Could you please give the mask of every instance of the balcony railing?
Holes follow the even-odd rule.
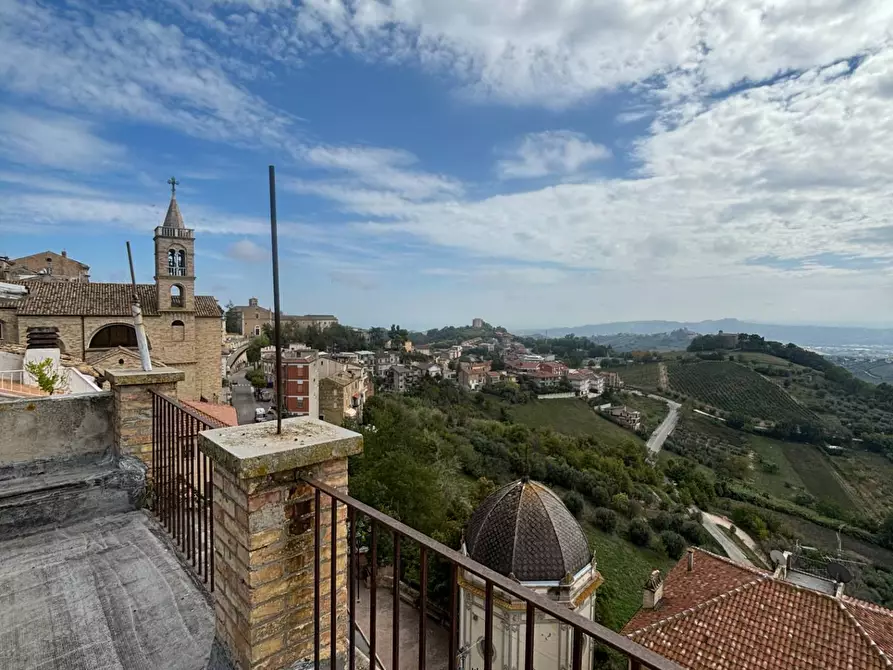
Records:
[[[190,566],[209,589],[214,591],[214,524],[212,492],[212,463],[197,447],[197,436],[199,432],[221,426],[164,395],[152,391],[152,485],[151,510],[167,531],[185,558],[185,563]]]
[[[168,266],[168,270],[169,276],[181,276],[185,277],[187,272],[185,267],[172,266]]]
[[[407,540],[418,548],[419,563],[418,568],[419,593],[418,668],[424,670],[426,663],[426,635],[429,606],[428,583],[430,563],[435,560],[449,572],[448,637],[448,670],[459,669],[459,586],[460,570],[475,576],[483,582],[485,598],[483,650],[493,650],[494,600],[499,591],[526,604],[523,670],[544,670],[541,657],[534,668],[536,613],[541,612],[568,626],[572,633],[570,670],[581,670],[592,667],[592,654],[596,644],[616,651],[627,659],[630,670],[681,670],[679,666],[619,634],[572,611],[564,604],[553,601],[489,569],[473,560],[378,511],[318,481],[305,480],[315,490],[314,538],[314,656],[315,668],[321,668],[321,632],[323,616],[330,617],[330,630],[337,630],[337,599],[329,596],[330,612],[321,612],[321,583],[328,580],[331,590],[337,583],[337,560],[329,560],[331,575],[324,575],[320,566],[322,496],[331,499],[331,529],[338,529],[338,504],[347,508],[349,617],[349,631],[357,630],[356,611],[359,578],[358,523],[370,524],[368,554],[370,571],[368,659],[378,659],[379,644],[390,644],[393,670],[401,667],[400,600],[401,553]],[[379,640],[377,634],[377,573],[382,532],[390,536],[394,583],[390,640]],[[357,666],[356,635],[350,634],[345,669],[354,670]],[[338,658],[337,635],[330,635],[330,658]],[[338,532],[330,532],[331,556],[337,556]],[[482,670],[493,670],[493,656],[485,652]],[[415,548],[410,545],[405,548],[406,554]],[[590,657],[584,662],[584,652]],[[557,658],[554,670],[559,670]]]
[[[155,235],[170,238],[193,239],[193,231],[189,229],[173,228],[160,226],[155,228]]]
[[[183,307],[183,296],[171,295],[171,307]]]

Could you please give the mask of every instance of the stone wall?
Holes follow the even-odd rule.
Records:
[[[2,322],[2,328],[0,328],[0,343],[9,343],[18,344],[18,319],[15,310],[9,309],[0,309],[0,322]]]
[[[99,454],[112,449],[115,443],[114,408],[114,396],[109,391],[88,394],[46,397],[0,403],[0,466],[30,461],[80,457]]]

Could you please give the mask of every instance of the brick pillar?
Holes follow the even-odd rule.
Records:
[[[239,670],[278,670],[292,667],[296,662],[312,658],[314,625],[314,490],[301,480],[307,476],[347,493],[347,457],[362,452],[362,435],[306,416],[282,421],[282,435],[276,435],[276,423],[271,422],[205,431],[199,435],[199,448],[213,460],[213,505],[214,523],[216,643],[222,647],[230,663]],[[321,658],[330,657],[331,503],[322,493],[320,538]],[[347,530],[345,506],[340,505],[337,520],[337,577],[334,596],[338,611],[337,643],[340,654],[347,644]]]
[[[118,456],[131,456],[139,458],[146,464],[150,479],[152,474],[152,396],[150,389],[176,399],[176,383],[185,379],[185,372],[171,368],[163,368],[149,372],[141,370],[109,370],[104,373],[114,394],[115,443]]]

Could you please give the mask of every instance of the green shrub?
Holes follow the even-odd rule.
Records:
[[[592,521],[595,526],[606,533],[612,533],[616,530],[618,523],[617,514],[611,509],[603,507],[599,507],[594,510],[592,517]]]
[[[562,499],[565,505],[574,517],[578,518],[583,510],[584,506],[584,500],[582,496],[574,490],[566,494]]]
[[[636,518],[629,524],[628,532],[630,541],[639,546],[646,546],[650,545],[652,533],[647,521],[642,518]]]
[[[686,546],[686,540],[679,534],[670,530],[666,530],[660,533],[661,541],[668,556],[675,559],[680,558],[685,550]]]

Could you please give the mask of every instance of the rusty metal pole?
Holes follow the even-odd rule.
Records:
[[[281,342],[281,321],[279,275],[278,238],[276,207],[275,176],[275,166],[269,165],[270,208],[272,253],[274,308],[274,329],[275,363],[276,369],[275,373],[277,418],[277,434],[281,434],[282,415],[284,410],[283,405],[283,388]]]

